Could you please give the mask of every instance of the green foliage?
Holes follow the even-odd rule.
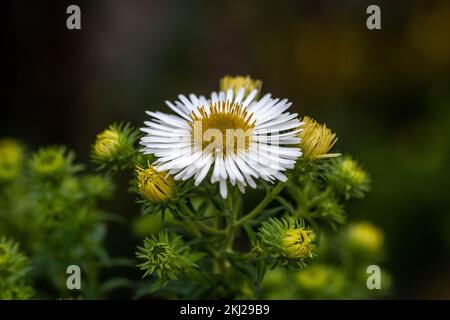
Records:
[[[27,277],[27,274],[30,268],[30,260],[21,252],[19,250],[18,244],[3,237],[0,240],[0,299],[28,299],[32,297],[34,293],[33,289],[29,285]]]
[[[72,293],[86,298],[102,297],[98,283],[98,276],[101,268],[109,263],[109,257],[102,244],[106,231],[104,219],[108,214],[98,207],[98,201],[110,197],[114,188],[112,182],[106,175],[82,174],[83,166],[74,163],[75,155],[63,147],[45,147],[30,155],[21,148],[21,160],[20,169],[13,179],[4,184],[0,190],[0,233],[18,242],[32,262],[30,273],[21,272],[21,277],[40,286],[36,293],[36,298],[55,297],[69,297],[73,294],[66,288],[66,268],[73,263],[83,265],[86,271],[83,275],[85,285],[81,292]],[[19,298],[19,293],[8,297]],[[20,285],[14,282],[16,287],[20,289]]]

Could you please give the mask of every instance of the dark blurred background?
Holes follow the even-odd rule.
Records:
[[[66,144],[77,152],[79,161],[88,163],[90,146],[98,132],[113,121],[129,121],[138,127],[145,119],[144,110],[164,108],[164,99],[175,99],[179,93],[207,93],[217,89],[219,78],[226,74],[248,74],[264,81],[263,91],[292,100],[296,111],[327,123],[340,136],[336,149],[353,154],[371,174],[374,188],[366,199],[352,203],[349,209],[351,220],[367,219],[381,226],[386,233],[387,251],[386,267],[391,270],[394,281],[393,298],[450,298],[450,160],[450,1],[444,1],[249,1],[219,2],[170,0],[166,1],[19,1],[2,2],[2,76],[4,80],[0,118],[0,137],[12,136],[34,147],[50,144]],[[74,3],[81,7],[82,30],[69,31],[66,27],[66,7]],[[366,9],[371,3],[381,6],[382,30],[368,30]],[[126,231],[113,230],[109,245],[119,253],[128,254],[135,244],[125,245],[122,239]],[[131,209],[120,196],[113,208],[131,219],[138,212]]]

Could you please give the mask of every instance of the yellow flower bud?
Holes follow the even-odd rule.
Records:
[[[261,91],[262,85],[262,80],[253,79],[249,76],[243,77],[245,76],[226,76],[220,79],[220,90],[225,91],[229,89],[233,89],[235,94],[242,88],[246,89],[245,90],[244,95],[245,98],[252,90],[256,89],[257,93],[256,97],[258,97]]]
[[[326,158],[335,157],[341,155],[338,153],[328,154],[329,151],[337,141],[336,134],[331,131],[325,124],[319,124],[314,120],[308,117],[304,117],[300,122],[304,122],[303,126],[301,127],[302,131],[299,132],[299,138],[301,139],[300,146],[301,149],[305,158],[313,160],[322,158]]]
[[[5,180],[10,180],[15,178],[19,173],[23,158],[23,151],[21,147],[15,140],[9,139],[2,139],[0,142],[0,181]]]
[[[154,167],[149,165],[147,169],[142,169],[137,167],[136,173],[137,171],[138,186],[141,194],[151,201],[157,203],[164,203],[172,199],[174,195],[175,191],[176,185],[175,181],[172,176],[168,175],[167,172],[158,172]]]
[[[357,248],[369,251],[375,253],[380,251],[383,246],[384,240],[384,236],[382,231],[378,228],[372,224],[368,222],[361,222],[350,226],[348,233],[348,239],[351,245]]]
[[[119,133],[115,130],[109,129],[104,130],[104,131],[97,135],[96,141],[93,147],[93,154],[98,158],[103,160],[107,160],[111,158],[117,152],[120,147],[120,143],[121,138]]]
[[[312,231],[304,228],[289,228],[286,232],[282,238],[281,243],[283,250],[284,254],[288,259],[295,260],[299,260],[308,257],[312,256],[311,249],[312,251],[313,245],[314,235]]]

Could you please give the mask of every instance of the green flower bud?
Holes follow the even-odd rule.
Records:
[[[113,169],[122,169],[126,167],[132,167],[132,157],[135,151],[134,147],[137,137],[137,131],[128,125],[119,125],[113,124],[97,135],[96,140],[92,147],[91,155],[94,162],[102,166],[110,165]]]
[[[114,185],[112,181],[107,177],[99,175],[90,175],[83,177],[82,182],[84,189],[85,193],[89,196],[94,198],[98,198],[105,199],[112,195],[114,189]]]
[[[351,197],[363,197],[366,192],[370,190],[370,178],[365,170],[363,170],[350,156],[345,156],[345,157],[333,160],[326,164],[326,173],[329,183],[348,199]]]
[[[312,250],[314,246],[315,235],[309,228],[305,227],[303,220],[297,220],[291,217],[284,219],[279,219],[271,218],[267,221],[262,222],[262,225],[258,232],[259,244],[262,254],[270,257],[283,265],[286,265],[291,262],[299,267],[305,266],[304,259],[313,257]]]
[[[76,172],[80,170],[82,166],[73,165],[74,156],[72,152],[66,152],[66,149],[63,147],[46,147],[38,150],[32,157],[30,166],[32,170],[37,176],[45,178],[53,178],[68,175]]]
[[[140,269],[145,271],[143,277],[156,273],[159,279],[165,281],[177,279],[192,269],[198,267],[195,262],[202,256],[198,254],[190,254],[190,248],[182,242],[181,237],[177,237],[171,240],[166,232],[160,232],[157,238],[154,234],[151,238],[145,238],[143,247],[138,247],[138,251],[136,253],[137,257],[145,261],[137,266],[141,268]]]

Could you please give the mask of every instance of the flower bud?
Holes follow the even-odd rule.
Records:
[[[304,221],[300,219],[296,219],[292,217],[288,217],[287,219],[279,219],[271,218],[263,222],[258,232],[259,243],[258,244],[261,249],[261,254],[270,257],[278,263],[285,265],[292,263],[296,266],[301,267],[305,265],[304,260],[313,256],[312,251],[314,244],[315,236],[313,232],[304,225]]]
[[[299,138],[301,139],[300,146],[303,156],[307,159],[313,160],[322,158],[326,158],[335,157],[341,155],[338,153],[334,153],[328,154],[329,151],[337,141],[336,134],[331,131],[325,124],[319,124],[314,120],[308,117],[305,117],[300,121],[304,123],[301,128],[302,129],[299,133]]]
[[[226,91],[233,88],[234,94],[237,94],[240,89],[243,88],[245,89],[244,98],[253,90],[256,89],[257,91],[256,97],[258,97],[261,91],[262,85],[262,80],[253,79],[249,76],[243,77],[245,76],[226,76],[220,79],[220,91]]]
[[[166,172],[158,172],[153,166],[149,165],[146,170],[137,167],[136,174],[137,172],[138,187],[141,194],[146,198],[152,202],[159,204],[168,202],[172,199],[175,193],[176,186],[175,179]]]
[[[137,266],[146,271],[142,277],[156,273],[159,279],[166,281],[176,279],[191,269],[197,267],[195,261],[199,259],[201,255],[195,254],[191,254],[188,246],[184,245],[180,237],[177,237],[171,240],[166,232],[160,232],[157,238],[154,234],[151,238],[145,238],[143,247],[138,247],[138,251],[136,253],[137,257],[145,261]]]
[[[108,167],[107,168],[114,171],[121,170],[128,168],[133,168],[136,162],[135,154],[136,152],[135,145],[138,135],[138,131],[128,124],[113,124],[97,135],[95,142],[92,146],[91,153],[92,160],[102,168]]]
[[[110,159],[119,151],[122,141],[121,143],[122,138],[119,131],[112,128],[111,129],[107,129],[102,132],[98,134],[93,148],[93,155],[99,159],[106,160]]]
[[[46,177],[58,175],[62,173],[67,169],[71,162],[67,160],[65,155],[65,151],[63,148],[51,147],[47,147],[39,149],[33,156],[31,162],[31,168],[37,175]]]
[[[329,182],[332,185],[347,198],[354,197],[361,197],[370,189],[370,179],[366,171],[359,166],[358,163],[348,156],[338,159],[334,159],[327,164],[327,174]]]
[[[368,222],[362,222],[351,225],[348,230],[348,240],[351,247],[355,249],[372,253],[376,253],[380,252],[383,246],[384,241],[384,237],[383,233],[379,228]]]
[[[15,140],[9,139],[2,139],[0,142],[0,181],[8,181],[12,180],[18,176],[21,168],[23,157],[23,151],[21,147]]]

